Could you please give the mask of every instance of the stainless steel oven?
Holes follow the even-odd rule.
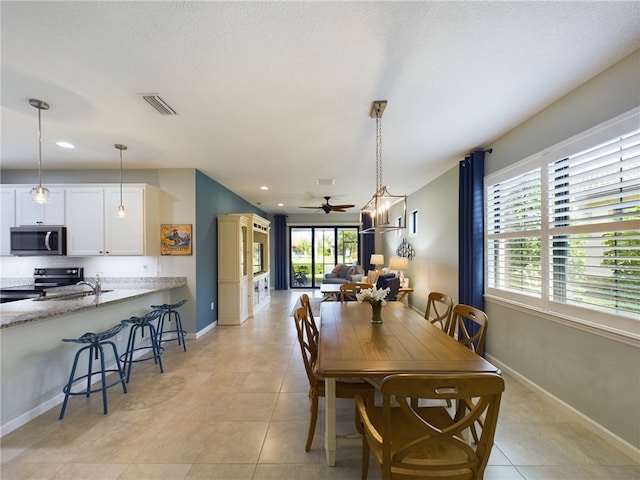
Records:
[[[10,302],[19,300],[42,297],[46,294],[45,290],[48,288],[74,285],[84,280],[84,273],[82,267],[53,267],[49,268],[34,268],[33,284],[8,287],[0,289],[0,303]]]
[[[10,227],[10,248],[11,254],[19,256],[63,255],[67,255],[67,240],[66,227],[62,226],[32,226]]]

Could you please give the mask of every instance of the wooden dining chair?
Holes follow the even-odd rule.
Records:
[[[465,346],[479,355],[483,356],[486,335],[488,326],[488,317],[482,310],[465,304],[458,304],[453,308],[449,331],[449,335]],[[476,428],[483,429],[484,427],[482,418],[479,418],[469,426],[474,441],[478,442],[478,434]],[[471,409],[473,406],[473,399],[469,398],[458,402],[457,409],[462,411]]]
[[[449,327],[449,335],[465,346],[479,355],[483,356],[487,327],[488,329],[488,317],[482,310],[465,304],[458,304],[453,308],[451,320]]]
[[[355,283],[351,282],[349,283],[345,283],[340,285],[340,298],[341,302],[350,301],[357,301],[356,293],[363,289],[369,289],[373,288],[373,285],[367,283],[359,282]]]
[[[317,347],[317,343],[319,334],[319,330],[317,326],[311,305],[310,300],[307,294],[302,294],[300,298],[300,302],[301,306],[305,308],[307,312],[308,319],[311,330],[312,338]]]
[[[453,298],[446,294],[438,292],[430,292],[428,296],[428,300],[425,312],[424,318],[448,334],[453,307]],[[447,406],[451,407],[451,402],[447,399]]]
[[[494,439],[501,397],[504,387],[504,380],[497,374],[397,374],[386,377],[381,384],[382,406],[367,404],[362,398],[356,397],[356,408],[363,422],[362,479],[367,480],[370,452],[381,471],[382,480],[404,479],[457,479],[482,480]],[[444,406],[413,406],[412,399],[459,401],[466,398],[477,398],[473,409],[452,416]],[[484,428],[478,441],[473,445],[465,441],[463,434],[468,425],[484,415]]]
[[[313,340],[312,331],[305,307],[301,306],[294,311],[294,319],[305,369],[309,382],[309,396],[311,400],[311,414],[305,450],[310,451],[317,423],[319,398],[325,396],[325,384],[324,379],[319,378],[315,375],[314,370],[317,359],[317,345]],[[338,381],[336,383],[336,398],[354,398],[358,394],[366,405],[374,403],[375,387],[364,381]],[[362,425],[356,409],[355,414],[356,429],[362,432]]]
[[[426,319],[431,323],[439,327],[445,332],[449,332],[449,325],[453,308],[453,301],[452,297],[446,294],[438,292],[430,292],[428,296],[428,300],[424,317]]]

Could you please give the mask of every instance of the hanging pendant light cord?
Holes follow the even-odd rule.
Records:
[[[42,145],[41,122],[41,107],[38,107],[38,120],[39,128],[38,126],[39,136],[39,151],[38,170],[39,174],[38,185],[40,188],[42,185],[41,176],[42,178]]]
[[[120,166],[120,203],[118,207],[118,216],[122,218],[126,217],[125,208],[123,204],[123,182],[122,184],[123,176],[123,150],[127,150],[127,146],[123,144],[115,144],[114,147],[119,150]]]
[[[381,119],[381,113],[379,105],[376,110],[376,192],[380,190],[382,186],[382,142]]]
[[[118,149],[120,150],[120,206],[124,205],[123,204],[122,182],[122,149]]]

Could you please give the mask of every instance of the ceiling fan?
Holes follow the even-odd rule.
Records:
[[[354,207],[355,205],[350,204],[338,205],[331,205],[329,202],[330,196],[325,196],[326,203],[325,203],[318,207],[301,207],[299,208],[316,209],[321,209],[327,214],[333,211],[336,212],[345,212],[345,209]]]

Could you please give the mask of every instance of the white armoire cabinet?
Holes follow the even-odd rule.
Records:
[[[238,325],[244,322],[248,317],[252,317],[266,305],[270,299],[269,286],[269,254],[270,250],[269,243],[270,222],[256,214],[229,214],[218,216],[218,323],[222,325]]]

